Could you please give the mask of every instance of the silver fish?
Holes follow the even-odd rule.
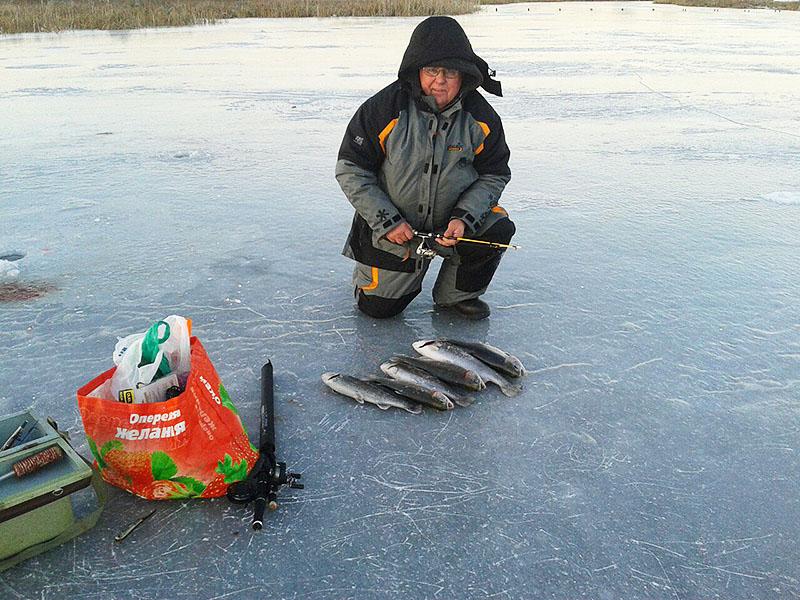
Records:
[[[434,360],[430,358],[414,357],[399,355],[391,358],[391,360],[407,365],[418,367],[447,382],[462,386],[475,391],[481,390],[485,388],[485,383],[475,371],[456,365],[449,361]]]
[[[505,351],[491,345],[480,342],[473,342],[449,339],[443,339],[442,341],[449,342],[463,348],[472,355],[486,364],[512,377],[520,377],[526,375],[526,371],[524,366],[518,358]]]
[[[348,375],[330,372],[324,372],[321,377],[322,381],[329,387],[338,393],[353,399],[362,404],[366,402],[373,404],[385,410],[391,407],[401,408],[411,413],[418,414],[422,411],[421,406],[395,393],[386,390],[376,385]]]
[[[522,391],[522,387],[511,383],[507,379],[463,349],[449,342],[438,340],[419,340],[412,344],[415,350],[424,356],[440,361],[445,361],[474,372],[485,382],[491,382],[497,385],[506,396],[516,396]]]
[[[432,390],[410,383],[386,377],[368,377],[367,381],[378,384],[382,386],[390,389],[399,394],[419,403],[430,406],[439,410],[452,410],[454,407],[452,400],[442,392],[437,390]]]
[[[401,382],[409,383],[431,391],[441,392],[450,399],[453,403],[463,407],[472,405],[474,402],[474,398],[470,396],[465,396],[446,383],[424,370],[410,365],[401,364],[395,361],[387,361],[379,366],[383,372],[390,377]]]

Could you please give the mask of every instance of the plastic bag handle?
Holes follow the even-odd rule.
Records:
[[[154,363],[158,354],[160,345],[164,343],[170,336],[170,324],[163,320],[155,323],[148,329],[142,341],[142,357],[138,367]],[[154,380],[172,372],[166,357],[163,356]],[[164,328],[164,333],[163,337],[159,335],[159,330],[163,324]]]

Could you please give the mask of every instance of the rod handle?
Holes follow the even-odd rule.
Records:
[[[254,502],[254,510],[252,526],[253,530],[261,530],[263,527],[263,522],[264,514],[266,506],[266,499],[263,495],[259,495]]]

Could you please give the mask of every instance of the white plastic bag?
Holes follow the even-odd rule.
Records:
[[[158,377],[173,372],[184,385],[190,369],[189,323],[184,317],[172,315],[153,325],[147,332],[130,335],[119,340],[114,349],[113,359],[117,367],[111,379],[111,394],[114,399],[128,403],[139,403],[147,401],[140,390]],[[146,358],[143,364],[143,354]],[[157,352],[154,353],[157,344]]]

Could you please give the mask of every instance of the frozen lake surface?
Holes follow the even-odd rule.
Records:
[[[467,323],[433,312],[429,286],[400,319],[376,323],[353,310],[349,261],[339,255],[352,214],[332,175],[345,124],[363,99],[392,81],[417,18],[238,20],[202,28],[0,36],[0,251],[23,250],[16,284],[34,298],[0,303],[0,415],[28,408],[72,431],[78,449],[89,455],[75,403],[75,389],[109,367],[116,337],[144,329],[154,320],[175,313],[190,317],[251,432],[256,432],[260,365],[269,357],[275,366],[278,454],[307,483],[304,491],[285,491],[261,533],[250,532],[250,511],[220,500],[159,503],[156,515],[120,545],[112,540],[124,526],[150,510],[148,503],[115,489],[97,527],[77,540],[1,574],[2,598],[368,598],[751,599],[800,597],[799,431],[800,425],[800,35],[800,13],[695,9],[635,2],[501,5],[458,19],[504,85],[505,98],[491,99],[506,126],[513,178],[503,198],[524,249],[507,255],[487,295],[494,312],[487,322]],[[523,395],[510,399],[488,390],[473,407],[444,414],[385,412],[334,396],[318,379],[322,372],[376,373],[379,361],[431,335],[485,340],[519,355],[530,371]]]

